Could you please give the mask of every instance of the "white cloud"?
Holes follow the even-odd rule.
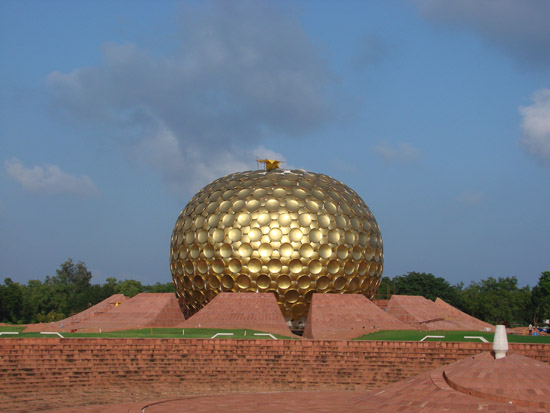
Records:
[[[513,56],[522,64],[530,63],[547,70],[550,59],[550,1],[546,0],[467,0],[453,1],[431,0],[413,0],[420,8],[423,15],[430,19],[440,23],[469,28],[480,34],[483,39]]]
[[[519,107],[519,111],[522,116],[522,121],[521,125],[522,131],[520,142],[528,153],[540,160],[550,162],[550,89],[540,89],[533,94],[532,98],[533,104],[529,106],[525,106]]]
[[[389,163],[394,161],[401,162],[414,162],[419,160],[421,156],[420,150],[414,147],[410,144],[406,142],[398,142],[395,146],[386,140],[382,140],[378,145],[373,148],[375,152],[381,156],[382,160]]]
[[[79,68],[70,73],[51,72],[48,81],[53,107],[60,112],[95,125],[108,126],[125,141],[137,158],[157,169],[173,184],[185,180],[192,187],[221,172],[256,164],[252,153],[269,137],[298,137],[316,130],[332,117],[328,97],[335,80],[310,39],[294,16],[284,12],[271,2],[251,1],[212,1],[184,6],[173,54],[161,56],[132,44],[103,44],[103,65]]]
[[[192,194],[213,180],[230,173],[247,170],[256,169],[256,159],[262,158],[275,159],[285,162],[283,155],[261,146],[251,149],[241,149],[231,146],[226,146],[221,150],[209,152],[200,146],[186,146],[182,147],[172,131],[165,127],[160,127],[155,133],[143,139],[134,147],[133,154],[136,160],[151,166],[160,171],[168,184],[177,194]]]
[[[64,194],[86,196],[95,195],[98,193],[98,189],[94,182],[86,175],[78,177],[65,173],[56,165],[35,166],[31,168],[26,168],[19,159],[13,158],[4,162],[5,169],[9,176],[21,185],[26,191],[49,194]]]
[[[483,202],[485,197],[484,193],[482,191],[470,190],[466,190],[459,194],[456,198],[457,201],[467,206],[472,206],[477,205]]]

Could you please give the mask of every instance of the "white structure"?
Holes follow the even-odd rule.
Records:
[[[495,359],[498,359],[506,357],[506,354],[509,348],[508,345],[506,330],[504,325],[497,325],[496,327],[493,344],[493,348],[495,355]]]

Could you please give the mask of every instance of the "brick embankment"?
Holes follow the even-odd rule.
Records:
[[[462,359],[489,349],[489,344],[475,343],[285,340],[274,341],[256,340],[162,339],[60,339],[56,338],[16,339],[0,339],[0,403],[5,411],[40,410],[82,405],[166,399],[190,395],[241,392],[328,390],[364,390],[376,388]],[[550,345],[524,344],[510,344],[511,350],[550,364]]]

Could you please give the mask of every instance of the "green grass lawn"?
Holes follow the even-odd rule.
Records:
[[[90,337],[105,338],[181,338],[211,338],[218,333],[223,333],[215,338],[217,339],[273,339],[269,336],[254,334],[267,334],[259,331],[244,329],[229,329],[193,328],[180,329],[182,328],[145,328],[140,329],[130,330],[100,333],[78,333],[62,332],[63,337],[68,338]],[[8,332],[18,331],[19,335],[0,335],[0,338],[16,338],[39,337],[57,337],[56,335],[33,333],[27,333],[21,332],[25,327],[13,327],[0,327],[0,332],[10,331]],[[291,337],[273,334],[278,339],[290,339]]]
[[[466,339],[465,336],[483,337],[490,342],[493,342],[494,332],[466,331],[428,331],[406,330],[386,330],[364,335],[354,340],[370,340],[393,341],[419,341],[425,336],[429,335],[446,336],[443,338],[429,338],[423,341],[442,341],[465,342],[482,342],[478,339]],[[525,336],[510,334],[507,336],[510,343],[550,343],[550,336]]]
[[[20,332],[26,328],[25,326],[13,325],[9,325],[11,326],[0,326],[0,332]]]
[[[210,338],[219,333],[224,333],[215,339],[272,339],[268,336],[258,336],[254,335],[262,332],[253,330],[237,329],[189,328],[184,329],[178,328],[145,328],[132,330],[100,333],[74,333],[66,332],[60,333],[66,338],[81,338],[86,337],[111,338]],[[495,334],[491,332],[469,331],[435,331],[401,330],[386,330],[362,336],[354,340],[406,341],[419,341],[427,335],[441,335],[445,338],[429,338],[424,341],[482,342],[478,339],[465,339],[464,336],[480,336],[492,343]],[[45,335],[38,333],[25,333],[21,331],[26,327],[13,325],[15,326],[0,326],[0,332],[19,332],[19,335],[0,335],[0,338],[51,337],[58,337],[54,335]],[[508,341],[512,343],[550,343],[550,336],[525,336],[509,334]],[[274,334],[277,339],[290,339],[291,337]],[[223,335],[230,333],[234,335]]]

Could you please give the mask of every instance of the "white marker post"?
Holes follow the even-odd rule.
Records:
[[[504,325],[497,325],[496,327],[493,344],[493,350],[495,354],[495,359],[500,359],[506,357],[506,354],[509,348],[508,345],[507,337],[506,333],[506,329]]]

